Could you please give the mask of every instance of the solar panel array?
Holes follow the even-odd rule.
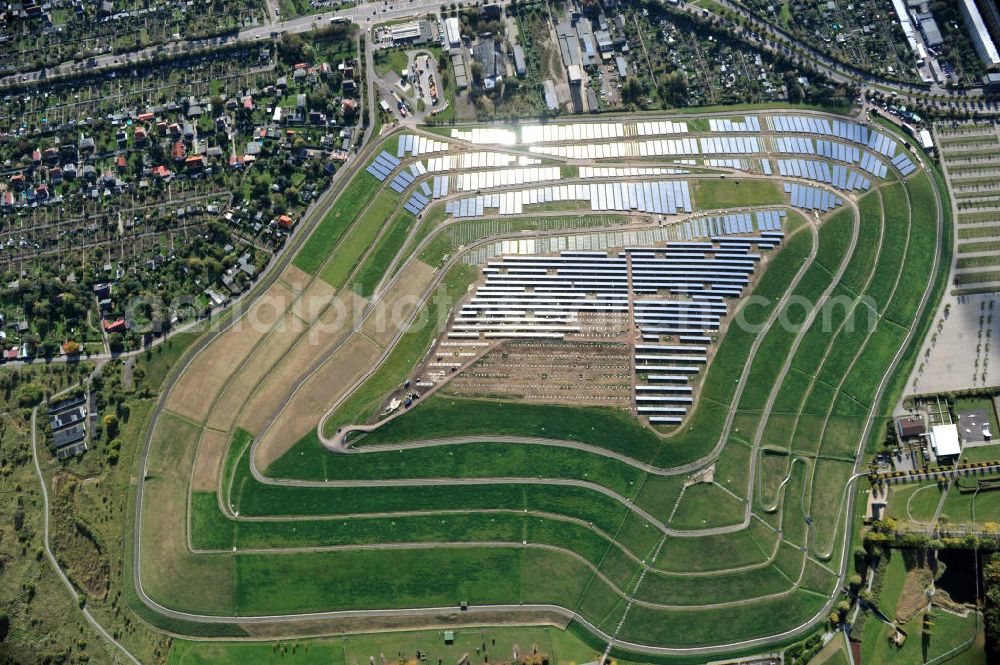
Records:
[[[772,175],[772,169],[771,164],[769,160],[765,158],[761,159],[761,164],[762,172],[766,175]]]
[[[400,137],[397,149],[397,157],[401,158],[408,154],[415,157],[438,152],[443,152],[448,150],[449,146],[446,142],[440,141],[423,136],[406,134]]]
[[[435,172],[476,168],[486,168],[507,167],[516,164],[522,166],[527,166],[540,163],[540,160],[526,156],[516,157],[510,154],[495,152],[470,152],[429,158],[427,167],[428,171]]]
[[[758,153],[762,151],[757,137],[749,136],[734,136],[732,137],[703,137],[700,139],[701,151],[705,154],[737,154]]]
[[[881,160],[870,153],[865,151],[862,155],[859,165],[861,169],[866,171],[879,178],[884,178],[887,173],[887,167]]]
[[[860,144],[867,144],[869,139],[869,130],[867,126],[857,123],[839,120],[831,121],[827,119],[808,116],[775,115],[766,117],[768,127],[772,130],[781,132],[804,133],[836,137]]]
[[[887,157],[891,158],[895,155],[899,144],[892,138],[876,130],[871,130],[866,126],[856,123],[805,116],[790,116],[778,115],[767,117],[767,124],[773,131],[802,133],[836,137],[866,146],[875,152]]]
[[[524,144],[547,142],[562,142],[616,138],[625,137],[625,127],[623,123],[575,123],[566,124],[526,125],[521,128],[521,139]]]
[[[879,158],[867,151],[863,152],[856,147],[847,145],[837,142],[817,139],[814,144],[813,139],[805,137],[784,136],[772,138],[775,151],[779,152],[812,155],[817,155],[853,164],[858,163],[861,168],[871,174],[883,179],[887,172],[887,167]]]
[[[686,122],[666,121],[646,121],[646,122],[636,122],[636,133],[641,136],[660,135],[685,133],[689,130]]]
[[[581,166],[579,169],[579,175],[580,179],[600,178],[623,177],[638,177],[645,176],[686,174],[690,172],[685,169],[677,169],[665,167],[597,167]]]
[[[892,157],[896,154],[897,146],[896,141],[881,133],[873,130],[867,143],[867,146],[877,152],[887,157]]]
[[[451,137],[457,139],[477,144],[517,145],[517,137],[514,131],[505,129],[491,128],[475,128],[467,131],[455,129],[451,129]]]
[[[438,199],[447,196],[449,192],[449,176],[434,176],[433,178],[432,195],[434,199]]]
[[[711,237],[769,231],[782,231],[781,220],[785,215],[785,210],[765,210],[752,213],[738,213],[713,216],[689,220],[681,227],[680,237],[687,239],[702,237]]]
[[[842,165],[831,165],[826,162],[813,160],[791,159],[779,159],[777,162],[780,175],[785,176],[794,176],[821,182],[832,185],[838,188],[850,191],[870,189],[871,184],[869,179]]]
[[[714,132],[760,132],[761,128],[759,120],[756,116],[745,116],[742,121],[734,121],[729,118],[723,118],[719,119],[713,118],[709,119],[710,130]]]
[[[816,154],[823,157],[853,164],[858,162],[860,155],[860,150],[856,147],[833,141],[818,139],[816,142]]]
[[[806,154],[816,154],[816,150],[811,138],[791,136],[781,136],[773,138],[774,150],[777,152]]]
[[[907,176],[913,172],[916,168],[911,159],[904,152],[900,152],[892,161],[892,164],[898,169],[903,177]]]
[[[529,151],[536,153],[574,159],[624,158],[637,157],[699,154],[697,140],[693,138],[684,139],[670,139],[635,141],[623,141],[597,144],[592,143],[564,146],[530,146]]]
[[[575,184],[527,189],[475,196],[445,203],[445,212],[456,218],[482,216],[485,209],[498,209],[500,215],[522,214],[526,205],[565,201],[589,201],[593,211],[627,211],[632,210],[660,214],[675,214],[692,211],[689,186],[686,181]]]
[[[513,254],[526,255],[556,253],[566,251],[603,251],[612,248],[646,246],[668,242],[688,242],[693,240],[727,235],[726,225],[716,226],[706,223],[704,218],[696,218],[679,223],[632,230],[602,231],[524,238],[513,240],[499,240],[484,244],[467,252],[462,260],[469,265],[480,265],[494,258]],[[785,211],[759,211],[766,217],[755,218],[762,237],[759,241],[765,247],[777,246],[783,236],[780,220],[785,216]],[[733,237],[735,241],[746,242],[738,235]],[[732,232],[734,228],[731,220],[729,228]],[[765,226],[770,226],[771,230],[765,231]]]
[[[382,182],[391,174],[400,163],[400,160],[383,150],[366,169],[372,175]]]
[[[404,205],[404,209],[416,216],[428,205],[429,200],[423,193],[414,191]]]
[[[744,160],[736,158],[727,159],[713,158],[711,159],[705,160],[705,165],[713,167],[728,168],[740,170],[749,170]]]
[[[477,190],[520,185],[546,181],[559,180],[561,176],[560,169],[557,165],[552,167],[532,167],[462,173],[455,176],[455,191],[473,191]]]
[[[634,305],[634,321],[644,340],[633,347],[635,367],[642,381],[634,388],[637,411],[657,424],[678,424],[693,402],[691,380],[707,365],[709,333],[719,330],[729,308],[725,298],[740,298],[761,257],[751,251],[758,246],[773,247],[780,234],[736,238],[716,238],[707,242],[673,242],[664,247],[627,247],[616,256],[592,250],[565,250],[554,256],[505,255],[483,267],[485,281],[456,315],[441,344],[445,346],[475,348],[492,339],[563,339],[585,335],[580,315],[628,317],[630,296]],[[508,247],[523,241],[507,241]]]
[[[829,191],[796,183],[785,183],[784,188],[785,192],[789,194],[793,206],[809,210],[819,210],[826,212],[841,205],[843,201]]]

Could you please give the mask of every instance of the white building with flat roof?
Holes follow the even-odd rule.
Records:
[[[445,26],[446,40],[450,48],[458,48],[461,44],[461,30],[458,18],[456,17],[450,17],[445,20]]]
[[[994,67],[1000,65],[1000,54],[990,35],[984,20],[974,0],[961,0],[960,7],[962,14],[974,46],[979,56],[988,67]]]
[[[961,448],[957,425],[953,424],[945,425],[934,425],[931,430],[929,437],[931,446],[934,451],[935,456],[939,459],[956,457],[961,454]]]

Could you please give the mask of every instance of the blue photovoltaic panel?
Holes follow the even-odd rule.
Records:
[[[380,170],[373,164],[369,166],[366,170],[372,175],[377,178],[380,182],[384,181],[389,175]]]

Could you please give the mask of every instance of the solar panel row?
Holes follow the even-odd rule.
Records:
[[[433,198],[436,199],[447,196],[449,191],[449,176],[433,176]]]
[[[729,159],[724,159],[715,158],[711,159],[705,160],[705,164],[708,166],[741,170],[748,170],[743,160],[735,158]]]
[[[515,145],[517,142],[517,137],[514,131],[505,129],[491,128],[476,128],[466,131],[455,129],[451,129],[451,137],[457,139],[477,144]]]
[[[700,142],[702,153],[707,154],[719,153],[728,154],[736,154],[757,153],[761,152],[760,145],[757,137],[749,136],[735,136],[733,137],[701,137]]]
[[[686,122],[664,121],[649,121],[647,122],[640,122],[636,123],[636,133],[641,136],[674,134],[685,133],[689,130]]]
[[[892,161],[892,163],[900,172],[903,177],[907,176],[913,172],[916,168],[913,162],[905,152],[900,152]]]
[[[395,169],[400,164],[400,160],[383,150],[366,169],[370,174],[377,178],[380,182],[385,180]]]
[[[881,133],[873,130],[866,145],[871,149],[887,157],[892,157],[896,154],[897,146],[896,141]]]
[[[455,217],[481,216],[484,209],[498,208],[500,215],[522,214],[524,206],[542,203],[565,201],[589,201],[593,211],[622,211],[635,210],[659,214],[676,214],[681,211],[692,212],[692,207],[689,187],[687,181],[663,181],[659,182],[605,183],[565,185],[512,191],[489,195],[482,195],[445,203],[445,212]]]
[[[779,158],[778,165],[780,175],[787,176],[795,176],[826,183],[847,191],[862,190],[868,190],[871,184],[868,179],[842,165],[830,165],[829,163],[811,160],[794,159],[788,160]]]
[[[790,194],[790,199],[793,206],[809,210],[820,210],[825,212],[842,204],[842,200],[831,193],[829,191],[796,183],[786,183],[784,187],[786,192]]]
[[[665,139],[615,142],[609,143],[562,146],[531,146],[529,150],[535,153],[577,159],[627,158],[634,157],[699,155],[698,141],[692,137],[684,139]]]
[[[597,167],[581,166],[579,169],[579,177],[583,179],[596,178],[625,177],[631,177],[661,175],[671,175],[686,174],[690,172],[685,169],[680,169],[660,167]]]
[[[419,192],[413,192],[407,201],[404,205],[404,209],[416,216],[428,205],[429,199]]]
[[[559,180],[561,176],[559,166],[551,167],[538,167],[516,168],[492,171],[484,171],[468,173],[461,173],[456,176],[456,191],[472,191],[497,187],[512,186],[555,180]]]
[[[816,150],[813,143],[813,139],[809,138],[792,136],[780,136],[773,139],[775,152],[807,154],[815,154]]]
[[[397,149],[397,157],[401,158],[408,154],[417,157],[427,154],[446,151],[450,148],[447,143],[419,135],[413,135],[407,134],[400,137]]]
[[[401,170],[390,183],[390,188],[398,193],[402,193],[414,180],[412,173],[406,170]]]
[[[885,178],[887,171],[887,166],[878,158],[866,151],[862,155],[859,165],[861,169],[879,178]]]
[[[734,121],[728,118],[717,119],[712,117],[709,121],[710,130],[714,132],[760,132],[761,128],[759,120],[756,116],[745,116],[742,121]]]
[[[573,124],[561,124],[529,125],[521,127],[521,140],[523,144],[528,144],[546,142],[561,142],[625,137],[625,126],[621,123],[575,123]]]
[[[431,172],[470,169],[504,167],[510,166],[516,163],[521,166],[528,166],[540,163],[540,160],[525,156],[517,157],[505,153],[491,152],[468,152],[470,153],[455,154],[429,158],[427,170]]]
[[[860,154],[860,150],[855,146],[851,146],[838,142],[820,139],[816,141],[816,151],[818,155],[831,159],[848,163],[853,164],[859,160]]]

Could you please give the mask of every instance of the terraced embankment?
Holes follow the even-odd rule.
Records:
[[[140,600],[159,615],[211,627],[314,623],[328,631],[392,620],[437,624],[462,602],[470,603],[469,622],[510,621],[528,612],[575,625],[622,650],[674,656],[740,651],[789,640],[826,616],[846,572],[856,455],[879,429],[901,387],[897,378],[938,286],[945,225],[939,194],[927,173],[919,168],[907,177],[872,178],[871,192],[848,192],[792,175],[779,180],[835,191],[844,203],[836,212],[802,212],[769,200],[743,204],[787,209],[784,239],[741,302],[699,385],[695,406],[683,425],[670,433],[650,429],[619,410],[432,396],[358,440],[346,455],[326,451],[338,428],[368,421],[427,351],[452,303],[465,293],[476,272],[461,258],[499,237],[542,237],[616,229],[653,230],[662,222],[650,214],[527,209],[519,219],[454,220],[441,212],[448,197],[429,205],[418,220],[396,206],[418,187],[419,178],[401,194],[373,187],[363,170],[293,262],[243,316],[184,361],[150,431],[137,515],[135,580]],[[522,147],[480,146],[458,138],[448,142],[447,156],[486,150],[499,155],[538,156]],[[779,159],[782,133],[767,129],[754,159]],[[705,172],[673,175],[706,186],[732,167],[704,165]],[[742,182],[773,180],[742,156]],[[604,158],[600,164],[656,164],[656,159]],[[695,212],[664,219],[667,226],[701,213],[695,187]],[[385,143],[395,154],[397,135]]]

